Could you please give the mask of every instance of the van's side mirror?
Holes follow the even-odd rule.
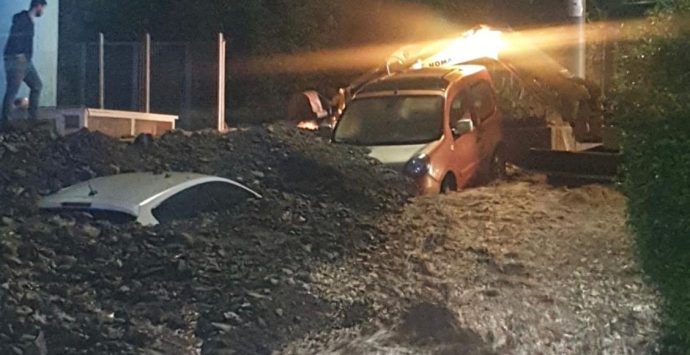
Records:
[[[455,137],[459,137],[468,133],[472,133],[475,129],[473,121],[470,119],[461,119],[457,121],[452,129],[453,134]]]

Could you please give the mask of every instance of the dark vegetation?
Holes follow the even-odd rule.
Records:
[[[646,21],[640,40],[631,43],[623,48],[625,55],[620,57],[620,69],[615,104],[616,122],[624,131],[625,166],[624,189],[629,198],[630,223],[637,235],[640,255],[644,266],[659,288],[665,301],[666,353],[685,353],[690,347],[690,249],[690,113],[690,91],[687,85],[690,75],[690,31],[687,20],[690,15],[690,1],[680,0],[655,10]]]

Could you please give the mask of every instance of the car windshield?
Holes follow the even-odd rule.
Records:
[[[335,142],[339,143],[359,145],[393,145],[426,143],[439,139],[443,130],[443,96],[400,96],[396,95],[356,99],[348,106],[336,129],[334,137]]]

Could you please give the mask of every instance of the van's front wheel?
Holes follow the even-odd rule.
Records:
[[[457,191],[457,183],[455,177],[453,176],[455,175],[448,173],[444,179],[441,184],[440,193],[443,194],[447,194],[452,192]]]

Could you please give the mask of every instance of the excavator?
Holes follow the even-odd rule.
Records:
[[[519,34],[508,29],[499,29],[486,26],[479,26],[456,37],[444,40],[406,46],[392,53],[382,65],[364,74],[342,89],[330,101],[312,92],[305,93],[304,97],[321,98],[318,103],[312,103],[308,108],[328,107],[328,115],[322,111],[308,119],[302,119],[299,126],[303,128],[333,127],[351,99],[368,83],[400,71],[438,67],[451,67],[462,64],[478,64],[486,67],[493,78],[498,102],[506,123],[506,143],[512,155],[508,157],[509,161],[528,170],[545,173],[553,183],[611,182],[616,179],[621,158],[614,129],[604,125],[604,108],[601,91],[596,84],[576,77],[552,58]],[[293,107],[289,115],[295,119],[299,117]]]

